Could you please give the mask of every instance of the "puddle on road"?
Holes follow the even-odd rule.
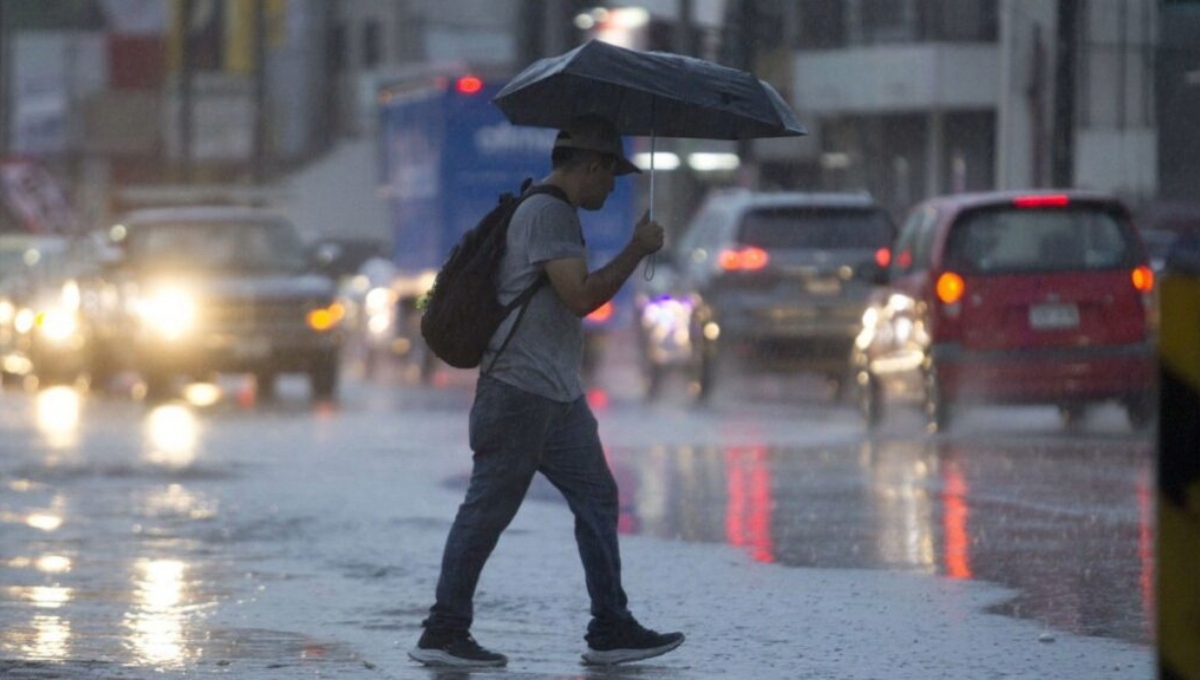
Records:
[[[291,633],[258,629],[207,630],[203,636],[187,640],[188,654],[186,659],[173,659],[134,657],[143,667],[128,667],[126,663],[103,660],[75,661],[54,657],[43,659],[31,656],[21,660],[0,659],[0,677],[13,680],[48,680],[64,678],[94,678],[108,680],[140,679],[145,677],[145,668],[156,668],[155,677],[193,677],[210,675],[225,677],[320,677],[332,673],[375,668],[372,664],[344,645],[319,640]]]
[[[865,441],[841,447],[779,449],[761,446],[618,449],[608,455],[622,494],[621,532],[678,540],[727,543],[743,548],[754,560],[797,567],[897,569],[956,579],[984,580],[1014,589],[1020,594],[994,611],[1033,620],[1068,632],[1150,643],[1153,614],[1152,451],[1149,441],[1062,440],[1013,442],[984,439],[925,438],[889,441]],[[529,498],[561,503],[559,493],[539,475]]]

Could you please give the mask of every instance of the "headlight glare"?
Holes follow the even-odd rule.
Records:
[[[55,342],[63,342],[72,337],[77,331],[78,326],[75,315],[66,309],[56,307],[39,314],[37,318],[37,325],[41,334],[48,340]]]
[[[159,290],[143,300],[140,306],[139,313],[144,322],[155,331],[169,338],[178,338],[192,329],[196,319],[196,307],[194,299],[185,291],[175,288]]]

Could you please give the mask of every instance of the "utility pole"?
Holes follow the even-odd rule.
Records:
[[[255,0],[253,8],[253,35],[254,65],[253,69],[254,119],[252,162],[252,177],[254,184],[261,185],[266,181],[268,168],[267,115],[266,40],[267,36],[266,23],[265,0]]]
[[[12,54],[11,43],[10,18],[11,8],[4,3],[0,1],[0,158],[10,149],[10,110],[11,102],[10,89]]]
[[[694,23],[694,15],[693,0],[678,0],[678,19],[675,32],[674,40],[677,53],[688,56],[697,56],[696,34]]]
[[[1073,181],[1075,118],[1075,69],[1077,58],[1079,15],[1079,0],[1057,0],[1057,24],[1055,84],[1051,181],[1055,187],[1072,187]]]
[[[178,121],[180,140],[180,158],[182,179],[186,184],[192,180],[193,132],[193,102],[194,56],[192,33],[192,22],[194,10],[194,0],[182,0],[180,5],[181,17],[180,44],[181,49],[180,58],[179,102],[180,106]]]
[[[737,66],[746,71],[754,73],[757,57],[755,30],[759,22],[757,0],[740,0],[738,16],[737,50],[738,60]],[[738,142],[738,152],[741,162],[741,175],[740,184],[745,187],[756,188],[758,183],[758,169],[754,152],[753,140],[741,138]]]

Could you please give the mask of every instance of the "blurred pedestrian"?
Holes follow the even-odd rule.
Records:
[[[603,267],[590,272],[578,209],[601,210],[618,176],[638,171],[624,156],[620,135],[608,120],[592,117],[579,119],[558,133],[551,156],[552,171],[541,183],[559,191],[531,196],[521,204],[511,221],[499,284],[500,301],[508,302],[544,275],[549,282],[538,290],[503,352],[497,353],[515,323],[512,317],[499,327],[483,360],[468,424],[474,463],[469,485],[446,542],[436,596],[417,646],[409,652],[412,659],[431,666],[476,667],[505,666],[508,658],[480,646],[469,633],[473,620],[473,599],[480,574],[502,533],[517,512],[536,472],[542,473],[564,496],[575,519],[575,537],[584,568],[591,607],[585,663],[612,664],[654,657],[678,647],[685,638],[680,632],[663,634],[644,628],[630,612],[622,585],[618,538],[618,489],[600,444],[596,420],[586,400],[581,372],[583,359],[583,317],[612,299],[644,258],[663,247],[664,229],[646,215],[640,219],[627,246]]]

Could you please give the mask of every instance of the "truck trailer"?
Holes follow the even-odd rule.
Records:
[[[422,380],[428,382],[438,364],[421,339],[418,300],[430,290],[437,272],[458,239],[487,213],[505,191],[516,193],[525,179],[539,180],[550,173],[550,154],[556,130],[511,125],[491,100],[505,83],[472,75],[425,77],[387,86],[379,92],[379,165],[380,195],[387,202],[392,234],[391,259],[395,272],[389,287],[390,338],[383,346],[419,369]],[[580,213],[591,266],[596,268],[616,255],[630,238],[635,220],[634,187],[626,180],[619,183],[601,211]],[[632,321],[632,292],[624,288],[612,302],[586,317],[585,375],[595,364],[608,333]]]

